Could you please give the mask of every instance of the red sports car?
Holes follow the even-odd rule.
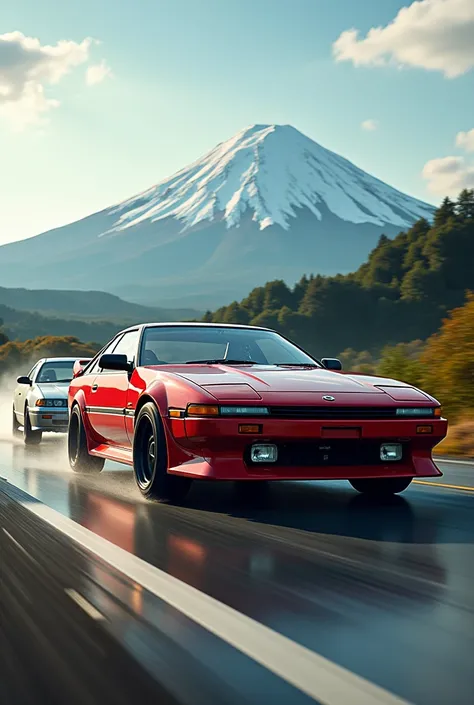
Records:
[[[138,487],[146,497],[171,502],[183,501],[193,479],[206,479],[239,481],[348,479],[356,490],[376,495],[397,493],[406,489],[414,477],[441,476],[432,459],[432,449],[446,436],[447,426],[438,401],[422,391],[396,380],[341,373],[341,363],[335,359],[317,360],[271,329],[237,325],[193,323],[144,324],[122,331],[87,364],[76,363],[74,376],[69,389],[69,412],[68,454],[72,469],[77,472],[101,472],[106,458],[133,466]]]

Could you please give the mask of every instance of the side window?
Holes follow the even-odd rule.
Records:
[[[94,374],[94,375],[99,373],[101,369],[99,366],[99,360],[102,355],[107,353],[111,353],[116,344],[120,339],[120,335],[118,338],[114,338],[100,353],[97,358],[92,367],[88,369],[86,374]]]
[[[134,362],[136,358],[140,331],[138,330],[135,330],[126,332],[116,345],[111,352],[114,354],[119,354],[126,355],[129,361]]]

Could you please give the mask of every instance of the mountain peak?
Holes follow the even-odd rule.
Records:
[[[421,217],[431,218],[433,209],[429,205],[405,195],[366,173],[342,157],[318,144],[291,125],[255,124],[245,128],[226,141],[219,144],[200,159],[150,189],[114,207],[108,212],[119,217],[108,234],[132,227],[144,221],[154,222],[168,218],[180,220],[183,232],[203,221],[223,220],[228,228],[239,226],[244,215],[249,213],[262,230],[274,224],[288,231],[292,219],[303,209],[308,209],[317,221],[322,221],[324,213],[329,212],[341,220],[357,224],[366,223],[378,226],[390,225],[402,228],[408,226]]]

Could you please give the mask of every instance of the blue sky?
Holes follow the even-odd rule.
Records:
[[[86,215],[143,190],[182,167],[251,123],[290,123],[321,144],[401,190],[436,204],[445,191],[455,191],[458,185],[471,185],[474,170],[474,65],[472,0],[448,0],[459,20],[451,33],[455,47],[437,47],[445,22],[445,0],[422,0],[405,20],[397,12],[411,0],[237,0],[67,0],[18,0],[2,8],[0,32],[11,45],[24,45],[25,39],[9,36],[13,31],[38,40],[40,48],[65,40],[72,42],[63,56],[55,56],[34,75],[41,94],[15,94],[15,100],[2,101],[2,70],[10,88],[19,82],[26,91],[21,62],[11,51],[2,58],[0,37],[0,243],[32,235]],[[396,25],[364,42],[372,27],[387,28],[395,19]],[[55,100],[41,115],[42,122],[34,123],[36,107]],[[358,37],[348,36],[333,48],[342,33],[353,28],[359,30]],[[418,23],[427,43],[421,47],[414,31]],[[370,119],[376,129],[364,129],[360,124]]]

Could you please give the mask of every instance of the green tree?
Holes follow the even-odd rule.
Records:
[[[420,301],[437,299],[439,294],[442,290],[442,284],[439,271],[426,268],[423,262],[419,261],[406,274],[402,282],[400,290],[401,298],[405,300],[414,301]]]
[[[409,344],[400,343],[394,346],[388,346],[383,349],[380,361],[377,367],[377,374],[383,377],[393,378],[418,387],[422,385],[423,375],[423,366],[420,359],[423,344],[420,340]]]
[[[463,220],[470,220],[474,219],[474,189],[463,189],[459,195],[455,208],[457,215]]]
[[[454,203],[449,197],[445,197],[439,207],[435,212],[434,221],[434,227],[438,227],[446,224],[452,218],[456,218],[456,208]]]
[[[245,325],[249,323],[249,314],[247,310],[237,302],[233,302],[228,306],[225,309],[220,321],[224,323],[238,324]]]
[[[265,290],[263,302],[263,310],[278,310],[285,306],[289,307],[293,307],[293,295],[291,291],[283,280],[275,280],[268,283],[264,288]]]

